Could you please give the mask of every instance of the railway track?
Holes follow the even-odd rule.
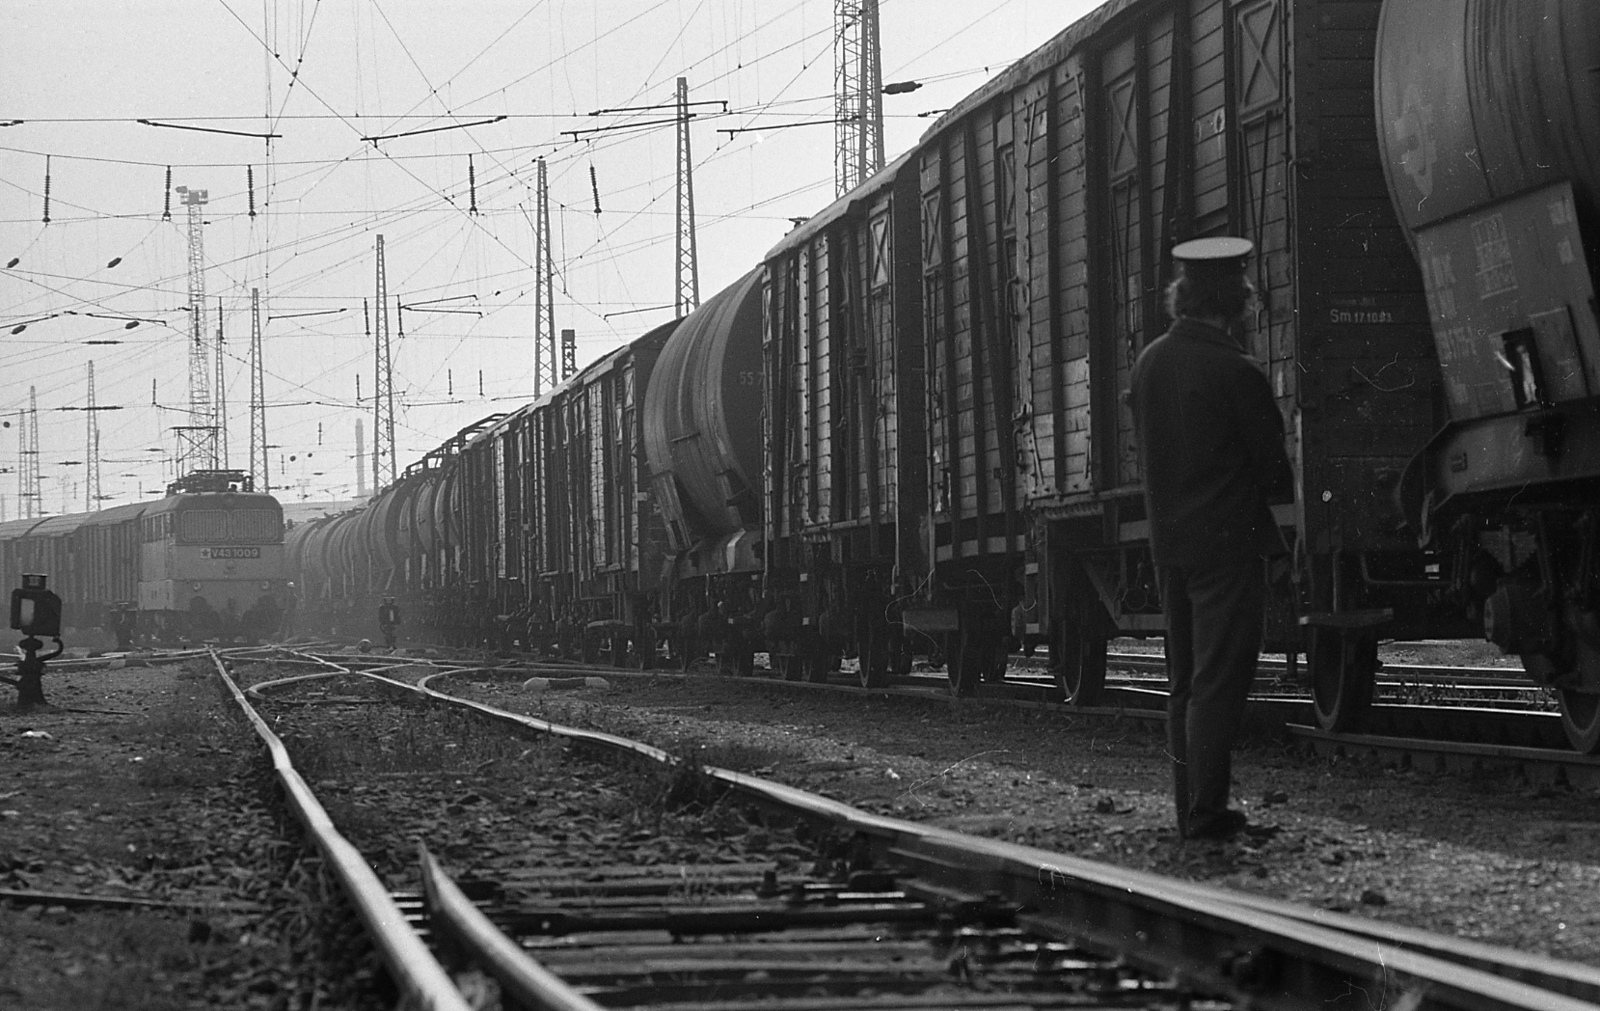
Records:
[[[443,677],[485,669],[432,661],[418,680],[399,679],[394,661],[377,658],[329,658],[300,653],[283,657],[319,671],[240,690],[218,656],[215,667],[271,752],[291,805],[346,887],[401,989],[421,1008],[466,1006],[435,953],[465,956],[524,1005],[582,1011],[598,1007],[827,1009],[851,1007],[982,1007],[1545,1008],[1562,1011],[1600,1000],[1600,973],[1583,967],[1261,899],[874,815],[763,779],[718,769],[689,769],[754,824],[802,826],[794,834],[814,847],[809,869],[778,869],[767,856],[688,872],[681,864],[663,872],[638,861],[617,861],[576,874],[496,864],[490,853],[419,854],[420,892],[396,897],[339,834],[253,702],[324,679],[360,679],[480,718],[513,733],[547,735],[646,765],[673,764],[672,756],[644,744],[502,711],[442,692]],[[475,868],[471,880],[453,881],[443,863]]]

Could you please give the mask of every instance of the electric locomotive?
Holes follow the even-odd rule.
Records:
[[[282,508],[273,496],[251,492],[246,476],[236,471],[199,471],[173,483],[164,499],[87,513],[15,520],[0,524],[0,581],[17,586],[23,572],[48,573],[52,589],[61,596],[67,621],[78,627],[109,626],[113,612],[130,607],[136,612],[135,633],[159,640],[260,639],[278,632],[291,594],[284,557]]]

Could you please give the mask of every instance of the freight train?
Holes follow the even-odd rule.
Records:
[[[293,596],[285,568],[282,508],[273,496],[251,492],[249,479],[237,471],[199,471],[172,484],[164,498],[88,513],[21,519],[0,523],[0,586],[20,586],[22,573],[46,573],[50,587],[62,598],[65,623],[76,628],[111,627],[123,611],[132,611],[135,635],[157,641],[258,640],[277,634]]]
[[[1267,646],[1304,660],[1319,722],[1332,730],[1358,727],[1371,699],[1379,638],[1488,637],[1560,696],[1563,723],[1575,748],[1600,751],[1600,331],[1594,291],[1600,248],[1600,7],[1585,0],[1110,0],[943,114],[912,149],[783,238],[752,272],[692,313],[606,356],[527,408],[459,433],[363,510],[290,533],[308,611],[367,621],[381,594],[402,595],[421,620],[456,638],[589,638],[623,660],[650,661],[667,639],[692,651],[699,635],[766,651],[787,677],[824,676],[843,651],[859,654],[862,683],[880,685],[916,653],[938,654],[957,693],[1003,674],[1008,639],[1047,642],[1062,698],[1089,705],[1101,694],[1109,638],[1163,634],[1127,388],[1136,354],[1167,327],[1161,300],[1177,242],[1222,233],[1251,239],[1257,303],[1236,336],[1265,369],[1286,420],[1298,495],[1275,513],[1293,553],[1268,599]]]

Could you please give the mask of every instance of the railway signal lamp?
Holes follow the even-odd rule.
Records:
[[[41,686],[46,661],[59,656],[64,648],[60,639],[62,608],[61,598],[47,588],[47,577],[42,574],[23,574],[23,587],[13,590],[11,600],[11,627],[23,633],[24,637],[19,644],[25,656],[18,661],[16,678],[0,677],[0,681],[14,685],[18,690],[18,707],[23,710],[46,703]],[[57,645],[54,652],[42,657],[38,653],[43,645],[41,638],[52,638]]]
[[[25,636],[58,638],[60,634],[62,604],[59,596],[46,588],[47,578],[44,574],[23,574],[23,587],[13,590],[11,598],[11,628],[23,632]]]

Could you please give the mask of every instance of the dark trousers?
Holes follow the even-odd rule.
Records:
[[[1203,566],[1160,566],[1159,577],[1163,608],[1167,621],[1166,656],[1169,681],[1168,740],[1174,771],[1174,794],[1180,835],[1226,812],[1231,778],[1231,750],[1255,672],[1262,639],[1265,569],[1260,557]]]

